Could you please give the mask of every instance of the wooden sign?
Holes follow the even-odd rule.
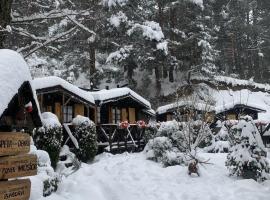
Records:
[[[4,157],[0,157],[0,179],[6,179],[19,177],[28,176],[32,176],[37,174],[37,157],[36,155],[26,154],[24,155],[12,156]]]
[[[30,150],[30,137],[28,134],[22,133],[3,132],[0,132],[0,156],[11,155],[15,155],[19,154],[28,153]]]
[[[25,179],[23,180],[4,181],[0,181],[0,200],[27,200],[31,197],[30,196],[31,183],[29,179]]]

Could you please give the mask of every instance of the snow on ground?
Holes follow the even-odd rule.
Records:
[[[252,180],[244,180],[228,177],[228,173],[224,163],[226,158],[226,154],[201,154],[202,157],[211,159],[214,164],[199,168],[201,172],[201,178],[194,175],[190,178],[187,173],[187,167],[176,166],[164,168],[159,164],[145,159],[145,155],[142,153],[131,154],[126,153],[118,155],[104,154],[97,157],[96,162],[92,164],[83,164],[81,169],[61,182],[58,192],[48,197],[39,200],[86,200],[90,199],[95,200],[179,200],[194,200],[198,199],[207,200],[239,200],[243,199],[248,200],[269,200],[270,196],[270,182],[265,182],[264,184],[260,184]]]

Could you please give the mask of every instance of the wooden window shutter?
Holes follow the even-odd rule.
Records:
[[[234,114],[228,114],[227,117],[228,120],[236,120],[236,115]]]
[[[63,121],[61,119],[61,104],[57,102],[55,104],[55,115],[58,117],[59,121]]]
[[[75,104],[74,113],[74,117],[76,117],[78,115],[84,116],[84,105],[82,104]]]
[[[47,106],[46,109],[47,112],[52,112],[52,106]]]
[[[135,108],[128,108],[129,120],[130,123],[136,123],[136,119]]]
[[[172,121],[173,118],[171,114],[167,114],[167,121]]]
[[[127,114],[127,109],[126,108],[122,108],[121,111],[121,121],[125,121],[128,120],[128,115],[127,117],[128,112]]]

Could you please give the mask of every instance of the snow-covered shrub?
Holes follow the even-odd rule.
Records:
[[[61,148],[61,144],[63,139],[63,134],[62,127],[57,117],[57,116],[52,113],[48,112],[44,112],[46,113],[42,113],[42,121],[43,125],[41,128],[35,129],[33,133],[33,137],[35,144],[37,148],[45,151],[49,154],[52,166],[55,168],[57,164],[59,157],[59,153]]]
[[[89,118],[78,115],[77,117],[73,119],[72,123],[75,127],[74,134],[77,140],[79,145],[79,149],[76,149],[74,153],[75,153],[78,159],[84,162],[92,161],[94,158],[96,154],[98,149],[97,142],[96,127],[94,123]]]
[[[76,171],[80,168],[81,164],[77,158],[76,157],[74,153],[72,153],[67,145],[64,145],[61,149],[60,153],[60,157],[59,161],[57,165],[56,172],[62,175],[66,176],[70,175]]]
[[[266,157],[266,151],[263,144],[260,134],[257,129],[251,117],[245,116],[240,119],[239,123],[231,128],[232,133],[231,133],[234,137],[233,143],[227,157],[226,165],[229,170],[230,174],[236,176],[240,176],[244,178],[251,178],[258,181],[263,181],[269,178],[270,167]]]
[[[167,137],[156,137],[156,138],[149,140],[145,148],[145,151],[147,159],[153,160],[161,163],[165,166],[169,166],[182,164],[183,162],[183,157],[181,153],[175,148],[173,146],[170,139]]]
[[[32,189],[30,200],[33,200],[41,198],[43,196],[49,196],[52,192],[56,191],[58,187],[58,183],[60,182],[60,178],[58,174],[54,172],[54,169],[52,168],[50,159],[49,155],[46,151],[42,150],[37,150],[37,149],[32,142],[31,146],[31,150],[30,153],[33,154],[37,155],[37,175],[32,177],[30,177],[32,184],[31,191]]]
[[[158,129],[156,125],[157,124],[152,123],[148,125],[145,129],[144,136],[143,134],[143,139],[145,143],[148,143],[149,140],[154,138],[157,133]]]
[[[211,143],[211,145],[204,148],[205,153],[206,152],[213,153],[227,153],[229,150],[230,145],[229,138],[228,128],[225,126],[223,124],[219,132],[215,135],[213,135]]]

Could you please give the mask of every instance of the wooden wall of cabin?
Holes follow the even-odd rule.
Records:
[[[135,122],[142,119],[139,118],[139,114],[138,114],[140,110],[139,108],[131,107],[118,107],[112,104],[103,104],[100,108],[100,124],[116,124],[126,120],[130,123],[137,123]],[[99,115],[98,112],[97,115]]]
[[[51,112],[55,114],[58,118],[61,123],[66,123],[71,122],[72,119],[78,115],[89,117],[92,121],[96,122],[96,111],[94,107],[90,107],[89,105],[82,103],[71,97],[67,95],[63,98],[63,94],[61,93],[50,93],[48,94],[39,94],[38,97],[39,103],[40,101],[41,112]]]

